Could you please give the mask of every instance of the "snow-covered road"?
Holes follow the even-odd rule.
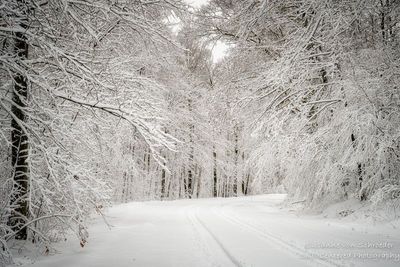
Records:
[[[124,266],[180,266],[184,267],[195,266],[347,266],[400,266],[400,231],[396,229],[365,227],[355,224],[346,224],[338,220],[331,220],[310,216],[300,216],[278,207],[285,195],[264,195],[242,198],[167,201],[137,202],[119,205],[111,208],[107,214],[109,222],[113,226],[111,230],[99,219],[95,220],[90,229],[91,238],[83,250],[75,239],[59,245],[61,254],[39,258],[35,264],[29,266],[43,267],[52,266],[62,267],[73,266],[113,267]]]

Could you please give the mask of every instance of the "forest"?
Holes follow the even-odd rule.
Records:
[[[290,201],[303,203],[306,210],[322,209],[328,205],[353,198],[368,206],[383,205],[400,209],[400,1],[394,0],[235,0],[208,0],[204,5],[192,6],[189,1],[173,0],[0,0],[0,265],[13,263],[12,243],[28,241],[42,253],[69,234],[76,236],[83,248],[88,241],[88,229],[93,214],[102,214],[113,205],[135,201],[170,201],[180,199],[225,198],[284,192]],[[222,44],[226,48],[219,60],[215,60],[215,47]]]

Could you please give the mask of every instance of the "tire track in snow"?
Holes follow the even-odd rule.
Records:
[[[207,247],[206,241],[204,237],[205,236],[200,233],[201,226],[198,225],[193,217],[192,213],[189,211],[195,207],[191,205],[184,208],[183,211],[186,218],[189,222],[191,227],[193,230],[195,237],[197,240],[201,240],[201,242],[198,241],[196,242],[199,248],[202,250],[206,257],[211,259],[212,261],[212,266],[222,266],[216,262],[210,251]]]
[[[326,231],[322,234],[330,237],[330,242],[343,243],[350,243],[352,242],[347,239],[349,235],[348,233],[343,234],[343,232],[337,232],[333,234],[334,233],[326,232]],[[310,232],[315,232],[315,229],[311,226],[307,224],[301,224],[301,228]],[[271,211],[265,208],[265,206],[258,205],[254,207],[262,212],[266,212],[267,213]],[[383,236],[382,238],[384,239],[387,237]],[[363,233],[361,232],[357,232],[361,234]]]
[[[197,234],[201,236],[200,230],[201,231],[202,230],[208,235],[210,239],[212,239],[217,246],[227,259],[231,262],[233,266],[239,267],[243,267],[243,264],[236,259],[229,251],[220,240],[210,229],[203,220],[201,220],[198,214],[198,211],[199,207],[189,206],[185,211],[186,215],[192,226],[197,233]],[[205,253],[209,255],[210,251],[202,247]],[[203,242],[206,243],[206,241],[203,236]],[[221,265],[217,263],[219,267]],[[208,248],[209,244],[207,244]]]
[[[254,235],[258,236],[267,241],[269,241],[282,247],[286,249],[295,255],[303,257],[304,259],[308,259],[318,264],[318,266],[332,266],[341,267],[342,265],[332,261],[326,259],[313,257],[313,254],[309,253],[309,252],[286,241],[281,238],[277,237],[270,233],[260,229],[240,219],[236,216],[228,215],[226,213],[223,209],[223,205],[219,207],[220,212],[213,212],[218,216],[228,222],[239,227],[244,228],[249,232],[253,233]]]

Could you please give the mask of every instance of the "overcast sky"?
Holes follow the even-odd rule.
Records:
[[[184,1],[191,5],[195,7],[200,7],[200,6],[205,4],[210,0],[186,0]]]
[[[219,61],[226,55],[228,48],[228,47],[224,42],[218,41],[212,46],[212,52],[213,62],[215,63]],[[197,8],[203,5],[208,4],[206,3],[210,1],[208,0],[183,0],[186,2],[190,5],[196,8]]]

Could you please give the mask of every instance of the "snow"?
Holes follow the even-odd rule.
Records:
[[[24,265],[33,267],[102,266],[152,266],[300,266],[400,266],[400,233],[393,223],[374,225],[361,220],[348,222],[344,219],[325,215],[302,215],[283,207],[284,194],[265,195],[234,198],[224,198],[166,201],[135,202],[114,206],[107,211],[107,220],[113,226],[109,229],[100,217],[95,219],[89,230],[91,237],[85,247],[81,248],[78,241],[72,237],[66,242],[57,244],[58,254],[40,257],[32,264],[16,255],[16,265]],[[331,213],[337,212],[338,206],[327,210]]]

